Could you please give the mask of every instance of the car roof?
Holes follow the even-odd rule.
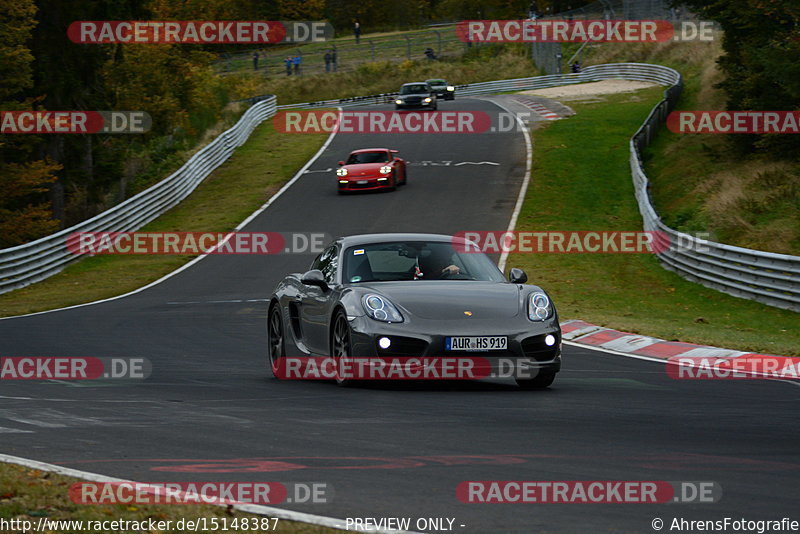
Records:
[[[376,233],[372,234],[363,234],[340,237],[335,240],[341,243],[344,248],[354,246],[386,242],[403,241],[423,241],[446,242],[450,243],[455,239],[454,236],[442,234],[414,233]]]
[[[416,85],[426,85],[428,84],[427,81],[420,81],[416,82],[411,82],[403,84],[403,86]]]
[[[385,148],[366,148],[362,149],[353,150],[350,154],[357,153],[369,152],[384,151],[388,151],[391,149]]]
[[[430,82],[442,82],[446,84],[446,80],[441,78],[432,78],[434,79],[429,79],[425,81],[430,84]]]

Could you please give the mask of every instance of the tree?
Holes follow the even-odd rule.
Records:
[[[731,110],[800,110],[800,5],[782,0],[683,0],[678,2],[687,6],[701,17],[717,21],[724,31],[723,46],[724,54],[718,62],[726,77],[719,85],[727,94],[727,107]],[[734,144],[742,153],[764,150],[778,157],[800,159],[800,135],[739,135],[731,137]]]
[[[55,179],[54,173],[61,167],[53,163],[41,160],[30,160],[38,138],[30,136],[3,135],[0,141],[0,248],[14,246],[49,233],[58,228],[58,221],[53,219],[51,210],[44,194]],[[32,66],[34,58],[27,46],[35,26],[36,9],[33,0],[0,0],[0,102],[0,109],[6,111],[30,109],[35,101],[23,93],[33,85]]]

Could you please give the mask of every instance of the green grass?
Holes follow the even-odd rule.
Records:
[[[146,226],[140,231],[203,231],[214,232],[231,230],[265,202],[309,160],[327,138],[327,134],[288,136],[276,133],[270,121],[265,121],[252,134],[247,143],[237,149],[231,158],[210,176],[183,202]],[[85,258],[69,266],[62,272],[41,282],[0,296],[0,316],[11,316],[78,304],[119,295],[143,286],[176,269],[192,258],[185,256],[168,256],[103,255]]]
[[[219,522],[227,521],[229,526],[234,518],[259,520],[265,517],[216,506],[182,505],[82,505],[72,502],[68,495],[69,487],[80,480],[13,464],[0,464],[0,518],[32,521],[34,527],[41,518],[52,520],[79,520],[84,522],[124,520],[131,521],[145,521],[151,518],[155,521],[172,521],[173,528],[163,531],[163,534],[178,534],[182,532],[174,527],[180,519],[193,520],[199,518],[218,518]],[[283,520],[278,520],[276,531],[285,534],[334,534],[339,530]],[[274,530],[207,530],[203,532],[219,534],[234,532],[270,533]],[[81,530],[101,534],[106,534],[109,530]],[[273,518],[269,526],[277,525]]]
[[[710,134],[692,135],[673,133],[662,126],[651,146],[644,152],[645,168],[651,183],[651,192],[655,206],[665,223],[674,228],[688,232],[709,232],[713,240],[734,245],[777,253],[800,255],[800,165],[760,154],[740,155],[731,145],[732,136]],[[606,44],[587,47],[586,64],[620,61],[657,63],[677,69],[683,76],[685,86],[677,110],[726,110],[725,94],[714,86],[724,78],[715,64],[722,50],[718,40],[711,43]]]
[[[507,267],[524,267],[532,281],[541,285],[552,294],[562,318],[576,318],[625,331],[663,338],[743,350],[800,356],[800,331],[796,313],[729,296],[687,281],[662,268],[654,256],[642,254],[511,254]],[[517,225],[519,231],[604,230],[638,231],[643,227],[634,195],[628,160],[628,140],[661,97],[664,88],[653,88],[630,94],[609,96],[599,103],[570,103],[578,114],[534,131],[534,162],[531,181]]]

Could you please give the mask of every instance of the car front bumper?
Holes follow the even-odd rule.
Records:
[[[338,184],[339,191],[344,192],[366,191],[373,190],[383,189],[391,187],[391,180],[389,175],[382,175],[378,176],[373,176],[355,177],[345,180],[340,178]]]
[[[442,321],[438,327],[414,325],[416,328],[406,323],[389,324],[373,320],[367,316],[350,317],[352,349],[352,357],[380,360],[419,358],[428,359],[470,359],[479,376],[512,376],[516,378],[529,378],[541,372],[558,372],[561,367],[561,332],[557,320],[553,319],[539,323],[516,325],[509,328],[508,321],[498,320],[482,321],[474,326],[456,325],[444,326],[454,321]],[[487,351],[446,351],[446,338],[452,336],[507,336],[507,349]],[[390,346],[384,349],[379,346],[380,338],[389,338]],[[551,334],[556,340],[551,346],[546,345],[545,338]]]

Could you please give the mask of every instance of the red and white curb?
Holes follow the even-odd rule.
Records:
[[[773,375],[786,379],[800,379],[800,358],[740,351],[696,344],[672,341],[620,331],[595,325],[579,320],[569,320],[561,323],[562,339],[576,345],[583,345],[615,353],[657,361],[661,360],[667,363],[676,363],[680,361],[701,361],[738,360],[753,363],[763,362],[778,367]],[[771,373],[768,377],[774,377]]]
[[[562,118],[559,114],[551,110],[542,104],[524,96],[514,96],[513,99],[524,106],[532,110],[546,120],[558,120]]]

